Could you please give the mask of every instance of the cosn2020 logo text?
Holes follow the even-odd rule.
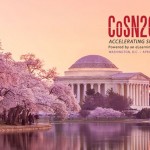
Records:
[[[144,15],[142,16],[124,16],[123,21],[119,21],[114,17],[116,16],[109,16],[108,21],[108,33],[109,37],[150,37],[150,17],[144,16]]]

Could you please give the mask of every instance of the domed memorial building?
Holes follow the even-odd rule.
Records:
[[[124,73],[117,68],[111,61],[104,57],[97,55],[88,55],[83,57],[78,60],[66,71],[65,72],[65,76],[60,76],[55,79],[55,82],[59,82],[64,83],[70,85],[73,91],[77,98],[78,102],[82,102],[83,101],[86,94],[87,89],[95,89],[95,92],[98,92],[102,94],[102,95],[106,95],[107,90],[112,88],[114,92],[115,92],[126,97],[130,97],[133,101],[133,108],[137,108],[140,109],[144,107],[148,107],[149,105],[149,81],[150,81],[149,77],[148,77],[142,73],[138,72],[128,73]]]

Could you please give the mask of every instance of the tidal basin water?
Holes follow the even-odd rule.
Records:
[[[0,150],[150,150],[150,124],[142,124],[120,123],[64,123],[62,124],[53,124],[51,129],[46,131],[33,132],[15,133],[11,133],[7,134],[1,133],[0,136]]]

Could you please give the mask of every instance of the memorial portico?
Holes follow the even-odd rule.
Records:
[[[149,105],[149,77],[148,77],[142,73],[138,72],[132,73],[123,73],[120,71],[118,69],[113,63],[106,58],[101,56],[95,55],[90,55],[83,57],[78,60],[65,72],[65,76],[60,76],[56,78],[55,82],[59,82],[64,83],[70,86],[76,97],[79,103],[83,101],[85,96],[88,89],[94,89],[96,93],[97,92],[98,92],[105,96],[107,94],[107,90],[112,88],[114,92],[118,93],[119,94],[132,99],[133,101],[133,108],[138,108],[140,109],[144,107],[148,107]]]

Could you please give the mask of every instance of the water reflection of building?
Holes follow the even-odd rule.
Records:
[[[149,142],[150,138],[150,127],[143,129],[145,128],[129,124],[109,123],[90,123],[86,124],[67,124],[56,126],[55,127],[55,132],[57,132],[54,137],[55,137],[53,141],[52,142],[54,147],[52,149],[56,150],[61,147],[61,150],[73,149],[74,150],[126,150],[149,150],[150,148]]]
[[[90,88],[94,88],[96,92],[98,92],[104,95],[105,95],[107,90],[111,88],[115,91],[115,92],[130,98],[133,99],[133,107],[138,108],[146,107],[149,106],[149,77],[143,74],[138,72],[130,73],[123,73],[120,71],[118,69],[113,63],[106,58],[101,56],[95,55],[89,55],[84,57],[83,57],[78,60],[65,72],[65,76],[60,77],[62,76],[57,77],[55,82],[60,82],[68,84],[71,86],[74,93],[77,97],[78,101],[81,102],[84,98],[86,90]]]
[[[150,150],[150,144],[149,146],[150,136],[150,127],[148,126],[140,126],[131,124],[115,123],[80,123],[82,124],[74,123],[67,123],[63,124],[59,124],[53,125],[53,128],[48,131],[34,132],[15,133],[7,134],[0,134],[0,149],[5,150],[11,150],[9,149],[18,150]]]
[[[150,144],[149,146],[150,138],[150,132],[149,132],[146,130],[150,127],[144,126],[146,127],[139,127],[137,125],[135,129],[131,131],[131,136],[128,142],[128,149],[131,150],[150,150]]]

